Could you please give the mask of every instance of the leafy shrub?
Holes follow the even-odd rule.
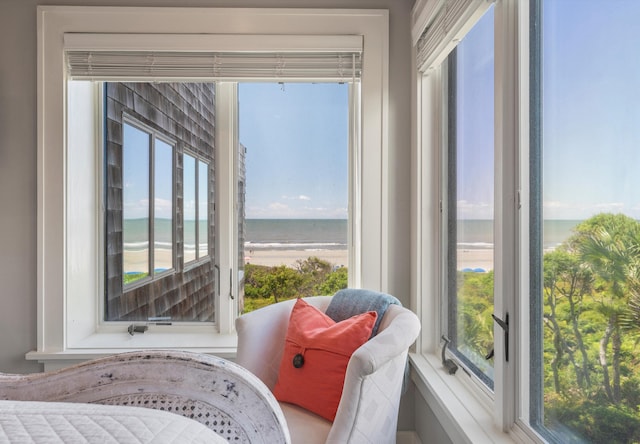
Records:
[[[334,268],[332,264],[316,257],[310,257],[305,260],[298,260],[294,269],[283,265],[274,267],[250,264],[245,265],[245,282],[244,291],[245,295],[244,312],[249,312],[258,308],[287,299],[317,295],[333,295],[338,289],[346,288],[348,280],[348,269],[344,267]]]

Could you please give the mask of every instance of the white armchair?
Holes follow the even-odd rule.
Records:
[[[372,443],[378,444],[395,443],[399,404],[403,385],[408,350],[417,337],[420,329],[419,320],[413,312],[398,305],[390,305],[381,321],[378,334],[355,351],[351,357],[347,369],[341,400],[333,423],[315,414],[290,404],[280,403],[285,416],[293,444],[313,444],[318,443],[349,444]],[[271,389],[275,386],[282,356],[289,318],[295,299],[265,307],[237,318],[238,349],[236,362],[249,370],[257,376]],[[305,301],[325,312],[331,300],[331,296],[305,297]]]

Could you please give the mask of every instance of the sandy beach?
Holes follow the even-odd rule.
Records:
[[[315,251],[293,250],[254,250],[246,252],[245,263],[249,263],[258,265],[275,266],[281,265],[294,266],[297,260],[314,256],[338,266],[348,266],[348,250],[321,250]],[[458,269],[470,268],[472,269],[481,268],[487,271],[493,269],[493,249],[458,249],[458,256],[459,262]]]
[[[348,266],[348,250],[267,250],[257,249],[245,251],[245,263],[269,266],[287,265],[291,267],[295,266],[297,260],[304,260],[310,257],[315,256],[337,266]],[[493,269],[493,249],[458,249],[458,269],[469,268],[473,269],[480,268],[487,271]],[[125,265],[125,270],[133,270],[146,269],[146,251],[139,251],[126,254],[124,259]],[[171,263],[169,251],[159,251],[156,260],[156,266],[162,265],[167,266]]]
[[[326,261],[336,266],[348,266],[348,250],[315,250],[311,251],[303,250],[253,250],[251,251],[245,251],[245,263],[257,265],[274,266],[285,265],[291,267],[295,265],[297,260],[304,260],[310,257],[314,256]]]
[[[458,249],[458,269],[461,270],[467,268],[473,269],[480,268],[486,271],[493,270],[493,249]]]

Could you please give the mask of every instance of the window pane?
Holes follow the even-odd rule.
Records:
[[[449,105],[448,117],[449,127],[448,242],[449,332],[452,348],[459,358],[492,388],[493,360],[485,358],[493,348],[493,275],[494,177],[494,105],[493,8],[491,8],[469,32],[449,57],[448,63]]]
[[[553,1],[537,1],[541,36],[534,36],[535,48],[533,52],[539,76],[533,80],[533,115],[538,116],[532,140],[532,149],[541,168],[536,177],[541,180],[539,222],[533,222],[534,232],[540,239],[536,246],[539,260],[534,262],[533,276],[539,276],[534,288],[540,307],[532,318],[538,333],[537,357],[531,370],[544,388],[531,396],[538,403],[532,421],[553,442],[640,442],[640,361],[638,351],[638,334],[640,330],[640,177],[637,170],[640,163],[640,64],[636,56],[640,42],[640,3],[635,0],[613,0],[605,2],[595,0]]]
[[[155,272],[161,272],[173,268],[173,147],[157,138],[155,142],[154,210],[154,268]]]
[[[215,293],[217,274],[212,261],[202,261],[196,264],[197,168],[195,155],[177,156],[177,147],[184,147],[197,153],[202,162],[212,166],[214,155],[214,139],[212,131],[214,124],[215,85],[211,83],[194,83],[140,82],[130,83],[108,82],[104,84],[105,172],[104,262],[105,266],[105,321],[145,322],[152,318],[170,318],[172,322],[213,321],[215,317]],[[211,169],[208,180],[213,181]]]
[[[183,154],[183,202],[184,224],[183,232],[184,244],[183,254],[185,263],[196,260],[196,167],[196,158],[187,154]]]
[[[245,311],[250,311],[263,305],[294,297],[333,293],[347,285],[348,275],[348,166],[349,144],[349,92],[357,90],[357,85],[325,83],[315,84],[299,84],[241,83],[238,87],[240,140],[247,150],[240,155],[246,162],[246,189],[245,274]]]
[[[123,240],[123,260],[124,284],[134,282],[149,275],[149,190],[150,186],[149,177],[149,169],[150,135],[132,126],[125,123],[123,135]]]
[[[198,244],[199,249],[198,256],[200,258],[208,255],[208,165],[202,161],[198,161]]]

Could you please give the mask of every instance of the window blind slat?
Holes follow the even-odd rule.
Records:
[[[344,81],[361,78],[362,62],[360,53],[331,52],[325,53],[246,53],[186,52],[123,51],[103,51],[67,50],[66,57],[68,74],[71,79],[109,80],[138,79],[165,79],[170,80],[178,78],[203,79],[311,79],[331,81]]]
[[[417,44],[417,65],[421,72],[425,72],[441,63],[464,35],[477,21],[492,4],[493,0],[445,0],[443,5],[423,33]]]

